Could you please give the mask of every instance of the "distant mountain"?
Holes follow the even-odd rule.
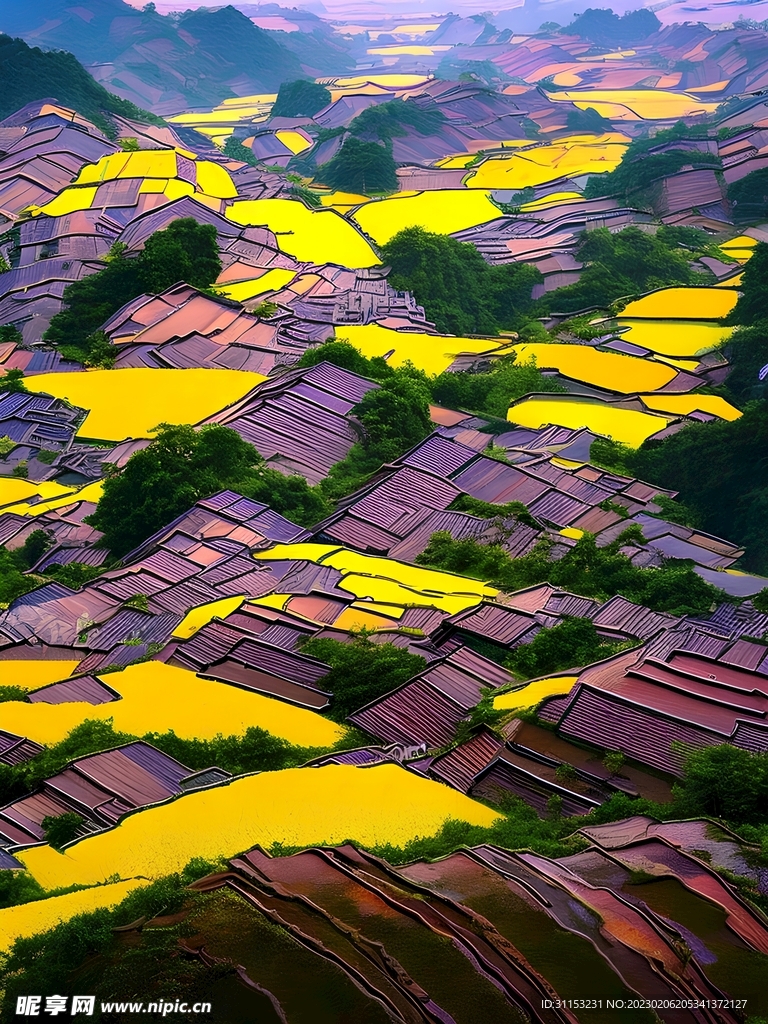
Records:
[[[0,120],[32,101],[51,98],[77,111],[112,137],[115,133],[109,117],[110,113],[141,121],[160,121],[157,117],[138,108],[132,103],[110,93],[93,79],[72,54],[63,51],[45,52],[28,46],[23,40],[0,34]]]
[[[276,3],[258,5],[237,3],[237,8],[258,26],[268,31],[276,41],[295,54],[305,72],[313,77],[336,75],[354,69],[356,61],[350,53],[351,45],[349,37],[344,38],[330,25],[308,10],[281,7]]]
[[[324,44],[322,37],[302,33],[302,42],[288,47],[282,38],[300,33],[267,32],[233,7],[193,10],[174,17],[157,14],[150,5],[140,11],[121,0],[83,0],[76,6],[69,0],[40,0],[32,5],[15,0],[0,0],[0,30],[19,35],[30,44],[48,49],[69,49],[108,90],[156,113],[169,113],[190,107],[211,106],[230,96],[277,91],[282,81],[311,75],[318,56]]]

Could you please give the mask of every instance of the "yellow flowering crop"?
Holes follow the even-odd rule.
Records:
[[[230,857],[257,844],[267,847],[278,841],[288,845],[336,844],[350,838],[366,845],[389,843],[400,845],[415,837],[434,835],[448,818],[485,826],[491,825],[499,815],[453,789],[421,777],[397,765],[387,764],[364,769],[346,765],[291,769],[243,777],[227,785],[188,794],[173,801],[132,814],[115,829],[78,842],[61,855],[48,846],[32,848],[18,855],[33,876],[46,888],[103,881],[107,876],[156,878],[181,869],[193,856],[213,859]]]
[[[122,696],[120,700],[98,705],[76,702],[59,704],[7,702],[0,705],[0,728],[45,744],[57,743],[85,719],[113,720],[115,730],[140,736],[150,732],[162,733],[171,730],[184,739],[211,739],[218,735],[243,735],[249,727],[259,727],[298,746],[333,746],[344,734],[344,729],[314,712],[225,683],[200,678],[193,672],[156,661],[148,661],[102,677],[105,683]]]
[[[493,702],[494,710],[507,710],[521,708],[534,707],[546,697],[569,693],[577,680],[577,676],[560,676],[531,682],[519,689],[497,696]]]
[[[583,427],[635,448],[648,438],[665,428],[668,420],[661,416],[625,408],[618,408],[606,402],[579,397],[563,396],[563,398],[535,397],[524,399],[511,407],[507,418],[512,422],[526,427],[537,428],[551,424],[577,429]]]
[[[274,232],[281,250],[302,261],[318,264],[331,263],[355,269],[371,267],[380,262],[369,243],[353,224],[332,209],[311,210],[299,200],[276,198],[272,199],[235,201],[227,210],[227,217],[241,225],[265,226]]]
[[[0,910],[0,951],[7,951],[17,939],[30,937],[49,930],[77,915],[116,906],[134,889],[147,884],[145,879],[131,879],[123,881],[111,883],[6,908]]]
[[[627,319],[622,316],[618,322],[619,326],[630,328],[621,336],[624,340],[659,354],[669,356],[694,356],[717,347],[731,335],[732,328],[710,323],[685,320]]]
[[[554,142],[515,152],[509,156],[487,158],[474,168],[464,182],[468,188],[503,189],[518,190],[543,184],[558,178],[613,171],[621,161],[629,140],[621,133],[608,133],[604,135],[576,135],[565,137]]]
[[[190,611],[172,633],[173,637],[186,639],[192,636],[203,626],[215,618],[225,618],[239,607],[245,599],[245,594],[221,599],[198,606]]]
[[[279,545],[255,555],[259,560],[280,559],[304,559],[334,567],[344,574],[338,586],[359,598],[390,605],[410,605],[439,608],[453,614],[477,604],[484,598],[495,596],[499,591],[480,582],[466,577],[403,563],[391,559],[363,554],[340,547],[309,543]]]
[[[556,344],[521,344],[513,346],[521,364],[533,358],[540,369],[555,369],[568,377],[612,391],[628,394],[640,391],[654,391],[662,387],[675,377],[675,372],[672,368],[650,360],[612,352],[605,352],[582,345]]]
[[[399,331],[373,323],[363,325],[340,326],[336,328],[337,336],[348,341],[366,357],[387,356],[392,353],[388,360],[389,365],[397,367],[408,361],[429,374],[439,374],[448,368],[458,356],[464,353],[479,354],[499,349],[499,343],[488,340],[428,334],[421,332]]]
[[[0,686],[15,686],[27,690],[34,690],[53,682],[64,679],[71,675],[80,663],[79,657],[72,660],[0,660]],[[0,705],[0,723],[2,723],[2,705]]]
[[[622,316],[632,318],[674,319],[699,321],[721,319],[728,315],[736,304],[737,296],[736,291],[727,291],[711,287],[671,287],[656,291],[628,304],[623,311]]]
[[[152,429],[162,422],[179,423],[198,423],[242,397],[265,379],[261,374],[237,370],[204,368],[180,369],[129,368],[114,370],[92,370],[84,372],[47,373],[27,378],[28,390],[48,393],[90,410],[77,436],[109,441],[148,437]]]
[[[351,217],[362,229],[379,244],[384,244],[402,229],[417,225],[428,231],[441,234],[449,234],[494,220],[502,216],[500,209],[494,205],[487,193],[478,188],[473,190],[461,189],[447,189],[395,195],[384,199],[372,200],[357,210]]]

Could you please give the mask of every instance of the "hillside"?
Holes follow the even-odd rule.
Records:
[[[22,37],[33,46],[71,51],[105,88],[138,105],[162,114],[221,101],[224,97],[276,91],[282,81],[311,75],[323,61],[325,41],[317,30],[287,45],[287,33],[266,32],[233,7],[188,11],[175,18],[161,16],[153,10],[139,10],[120,0],[87,0],[75,8],[63,0],[45,0],[33,6],[18,4],[13,0],[0,0],[0,30]],[[335,49],[329,48],[326,55],[332,57]]]
[[[92,78],[73,55],[64,51],[48,52],[27,45],[23,40],[0,34],[0,120],[32,101],[47,98],[54,98],[66,106],[73,108],[93,122],[109,135],[115,135],[107,114],[112,113],[143,121],[159,121],[155,116],[142,110],[132,103],[109,92]]]

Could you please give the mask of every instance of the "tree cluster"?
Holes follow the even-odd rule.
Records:
[[[300,476],[288,477],[267,465],[254,447],[244,440],[232,429],[218,425],[207,425],[196,431],[192,426],[163,424],[157,428],[155,441],[129,459],[123,471],[107,477],[101,499],[89,521],[105,534],[105,543],[115,555],[122,556],[203,498],[227,487],[268,504],[275,510],[305,524],[313,523],[327,514],[328,509],[321,495]]]
[[[687,234],[681,236],[679,229],[662,228],[654,235],[632,226],[614,234],[604,227],[584,234],[575,255],[585,267],[578,282],[549,292],[539,305],[557,312],[573,312],[595,306],[608,306],[617,299],[637,295],[663,286],[702,284],[702,276],[689,265],[694,254],[686,247],[691,240]]]
[[[212,225],[200,224],[193,218],[182,218],[172,223],[164,230],[155,232],[147,240],[143,250],[138,256],[129,256],[123,244],[114,245],[103,269],[67,286],[64,292],[64,308],[52,318],[43,340],[57,346],[64,355],[90,365],[104,365],[111,357],[110,346],[100,328],[121,307],[144,292],[159,293],[172,285],[182,281],[199,288],[206,288],[214,282],[221,271],[216,232]]]
[[[608,642],[601,638],[590,618],[566,617],[555,627],[541,629],[531,641],[515,648],[506,663],[511,670],[527,679],[566,669],[583,667],[615,653],[619,645]]]
[[[329,161],[318,168],[316,174],[317,180],[337,190],[367,195],[395,191],[398,186],[396,171],[396,164],[393,157],[391,143],[381,143],[374,141],[367,141],[349,134],[339,150]]]
[[[281,83],[276,100],[271,111],[271,117],[312,117],[331,103],[331,93],[326,87],[311,80],[300,79]]]
[[[768,407],[765,382],[759,377],[768,360],[768,246],[760,242],[745,267],[741,288],[742,293],[729,319],[739,326],[725,347],[733,368],[726,382],[726,394],[744,409],[743,415],[735,420],[690,425],[662,442],[650,438],[636,452],[627,454],[626,463],[630,472],[647,480],[678,491],[680,500],[693,511],[704,529],[746,546],[745,565],[759,573],[768,572]]]
[[[114,114],[145,123],[164,124],[162,119],[139,108],[129,101],[119,98],[97,83],[72,54],[61,50],[46,51],[28,46],[23,40],[0,33],[0,80],[3,84],[0,100],[0,120],[33,101],[55,96],[59,102],[79,112],[112,139],[118,134],[109,115]]]
[[[638,539],[638,527],[630,527],[606,547],[598,547],[593,536],[587,533],[561,558],[551,560],[551,541],[542,538],[529,554],[513,559],[500,543],[484,544],[472,539],[455,540],[446,530],[434,533],[427,548],[416,560],[421,564],[488,582],[510,592],[545,582],[577,594],[602,600],[620,594],[629,600],[657,611],[678,615],[706,613],[722,593],[699,577],[689,561],[669,560],[661,567],[638,569],[620,549],[633,539]]]
[[[720,170],[722,166],[720,159],[705,148],[695,149],[696,140],[707,141],[707,125],[690,126],[681,121],[672,127],[658,132],[653,137],[645,136],[634,139],[627,148],[619,165],[611,172],[591,176],[586,185],[585,194],[587,198],[610,196],[630,205],[654,205],[648,187],[654,182],[677,173],[685,166],[692,165]],[[639,11],[634,14],[648,13]]]
[[[449,236],[432,233],[418,227],[409,227],[397,233],[382,249],[383,260],[392,267],[389,280],[394,288],[410,291],[440,331],[455,335],[478,334],[496,335],[500,330],[514,330],[523,324],[532,305],[532,289],[541,279],[541,273],[533,266],[517,263],[493,266],[487,263],[474,245],[457,241]]]
[[[302,646],[302,653],[316,658],[331,666],[330,672],[322,680],[322,686],[334,695],[329,715],[339,723],[345,722],[347,717],[366,705],[401,685],[425,667],[424,659],[390,643],[372,643],[367,632],[363,630],[354,634],[350,643],[320,638],[312,638]]]
[[[732,205],[734,219],[739,223],[747,223],[754,224],[764,222],[768,217],[768,168],[761,168],[728,185],[728,197]]]
[[[425,375],[411,366],[407,365],[383,379],[380,388],[370,390],[352,410],[362,428],[362,438],[353,445],[345,459],[334,465],[321,487],[330,498],[337,499],[357,489],[384,464],[393,461],[429,434],[433,428],[429,410],[431,396],[428,380]]]
[[[411,131],[423,136],[431,135],[437,133],[445,122],[445,116],[434,102],[428,104],[400,99],[396,99],[384,103],[371,105],[363,110],[353,119],[349,130],[352,135],[369,141],[390,142],[396,137],[404,137]]]

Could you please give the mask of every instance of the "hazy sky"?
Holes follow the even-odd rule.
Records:
[[[740,16],[760,21],[768,18],[768,0],[602,0],[593,4],[585,0],[583,6],[610,7],[619,12],[643,6],[650,6],[664,24],[700,20],[713,23],[732,22]],[[480,13],[487,10],[496,11],[512,10],[523,5],[524,0],[359,0],[360,13],[379,14],[402,17],[431,15],[439,11],[445,12],[454,11],[461,14]],[[323,7],[334,21],[347,21],[358,4],[353,0],[300,0],[272,0],[285,8],[308,8],[320,14]],[[233,0],[155,0],[157,9],[162,13],[193,8],[227,6]],[[560,4],[555,0],[539,0],[544,8],[551,3],[553,15]],[[134,7],[143,7],[147,0],[126,0]],[[259,0],[240,0],[250,5]],[[260,1],[267,4],[270,0]]]

